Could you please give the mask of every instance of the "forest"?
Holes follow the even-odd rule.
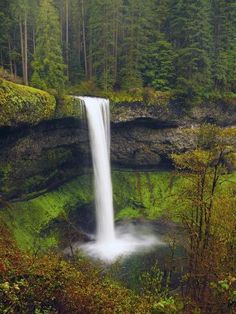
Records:
[[[25,85],[29,84],[42,89],[51,89],[60,90],[69,86],[77,86],[86,81],[90,88],[92,84],[102,90],[127,90],[145,87],[149,87],[161,91],[170,91],[182,98],[197,99],[207,99],[213,95],[220,97],[224,93],[231,95],[236,92],[236,41],[235,37],[236,21],[235,1],[213,0],[186,1],[174,0],[134,0],[130,1],[116,0],[47,0],[43,1],[31,0],[0,0],[0,26],[1,30],[0,43],[1,66],[9,70],[13,76],[21,76]]]
[[[208,314],[236,314],[236,34],[236,0],[0,0],[0,314]]]

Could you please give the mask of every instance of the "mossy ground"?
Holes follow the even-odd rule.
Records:
[[[27,86],[22,85],[13,83],[0,78],[0,127],[13,126],[20,124],[35,124],[43,120],[51,118],[54,114],[56,106],[56,102],[54,97],[46,92]]]
[[[57,234],[44,236],[42,230],[54,219],[62,215],[67,215],[68,211],[76,208],[82,204],[87,203],[92,201],[91,184],[91,178],[88,176],[81,176],[50,192],[44,194],[38,197],[28,201],[12,203],[0,213],[3,219],[11,229],[20,247],[29,250],[37,250],[46,249],[57,245]]]
[[[171,205],[171,197],[174,193],[176,180],[172,172],[138,172],[130,171],[120,172],[113,172],[113,183],[114,205],[116,212],[116,219],[131,218],[141,218],[156,219],[169,212]]]
[[[93,203],[94,197],[92,179],[92,175],[84,175],[76,178],[54,190],[28,201],[13,203],[8,207],[1,211],[1,216],[13,232],[18,243],[23,248],[32,251],[36,251],[53,247],[58,245],[58,235],[55,233],[45,233],[43,232],[51,222],[61,216],[65,216],[72,211],[87,204]],[[178,220],[178,213],[175,213],[175,197],[182,182],[183,178],[175,176],[174,172],[135,172],[131,170],[129,171],[113,171],[112,177],[113,183],[113,195],[116,220],[129,219],[142,219],[142,218],[154,220],[159,218],[174,219]],[[236,182],[236,172],[226,177],[225,185],[229,182]]]

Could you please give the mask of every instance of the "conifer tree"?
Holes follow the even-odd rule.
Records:
[[[176,52],[176,58],[175,63],[177,80],[176,81],[176,88],[180,90],[183,94],[189,98],[193,98],[197,95],[202,94],[208,90],[211,86],[211,71],[210,54],[212,43],[211,37],[210,12],[209,1],[203,0],[196,1],[190,0],[181,1],[177,0],[170,0],[169,14],[168,15],[169,37],[173,45]]]
[[[97,82],[99,86],[106,90],[107,89],[112,88],[115,83],[117,70],[118,46],[118,37],[120,26],[120,17],[122,5],[122,0],[94,0],[90,2],[89,9],[88,27],[89,31],[88,38],[90,69],[91,76],[95,76]]]
[[[150,3],[148,16],[149,18],[149,28],[147,31],[147,38],[148,36],[147,44],[144,50],[143,76],[145,85],[150,86],[158,90],[169,90],[173,86],[174,76],[174,53],[172,45],[167,39],[165,32],[166,17],[168,12],[168,8],[166,0],[158,0],[158,1]]]
[[[149,32],[149,23],[147,14],[149,11],[149,0],[144,3],[142,0],[136,0],[134,1],[127,1],[124,7],[122,31],[122,37],[120,41],[122,45],[120,69],[120,84],[123,89],[128,89],[137,87],[141,87],[143,84],[142,75],[141,71],[143,64],[144,49],[147,43],[147,29]]]
[[[234,0],[225,1],[221,0],[212,0],[212,13],[213,35],[213,65],[212,69],[214,84],[215,89],[223,91],[227,90],[236,91],[236,39],[235,35],[236,25],[236,4]]]
[[[39,13],[37,21],[36,34],[36,48],[34,56],[34,60],[32,64],[34,72],[31,79],[34,86],[43,89],[54,89],[58,91],[62,90],[64,86],[66,78],[64,74],[65,66],[63,62],[62,51],[60,40],[60,28],[58,16],[56,9],[53,5],[52,0],[41,0],[40,4]]]

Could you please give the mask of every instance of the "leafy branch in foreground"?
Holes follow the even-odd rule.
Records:
[[[206,126],[196,133],[197,146],[195,150],[181,154],[173,154],[172,158],[179,174],[184,178],[180,186],[175,200],[177,204],[180,219],[187,233],[187,239],[186,248],[189,261],[188,272],[185,284],[186,289],[185,293],[189,296],[201,306],[203,311],[207,311],[211,307],[215,307],[217,312],[223,305],[214,296],[211,289],[211,282],[219,281],[232,271],[233,271],[236,258],[235,251],[235,243],[236,217],[234,191],[235,187],[224,179],[228,171],[225,165],[225,160],[231,160],[234,153],[233,147],[230,144],[235,134],[235,130],[226,130],[218,128],[214,126]],[[227,302],[221,299],[225,308],[227,308]]]

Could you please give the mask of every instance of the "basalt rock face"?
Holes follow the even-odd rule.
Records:
[[[32,197],[55,187],[86,171],[91,165],[91,157],[89,146],[88,131],[85,123],[80,117],[53,119],[34,126],[28,126],[12,129],[0,129],[0,195],[7,199],[22,199]],[[174,152],[184,152],[194,147],[195,138],[191,130],[205,122],[213,122],[219,125],[232,127],[236,122],[236,115],[233,107],[228,110],[224,110],[219,106],[213,111],[205,107],[194,109],[190,112],[178,109],[173,106],[148,106],[141,104],[122,104],[111,106],[112,117],[111,158],[113,166],[144,169],[167,166],[171,165],[170,154]]]
[[[90,158],[88,154],[88,134],[81,121],[73,119],[67,119],[63,120],[52,120],[33,127],[26,127],[19,129],[11,130],[5,129],[0,131],[0,193],[6,198],[27,197],[35,192],[44,191],[44,189],[50,189],[81,173],[83,168],[89,163],[88,158]]]
[[[219,103],[210,103],[194,106],[191,108],[186,107],[176,102],[168,103],[170,104],[160,105],[148,105],[144,103],[125,103],[112,105],[112,122],[117,123],[121,123],[138,121],[145,121],[157,127],[185,127],[196,126],[205,123],[212,123],[223,127],[236,125],[236,104],[231,104],[223,102]]]
[[[122,166],[133,167],[152,168],[166,166],[170,165],[170,155],[174,152],[183,152],[194,147],[195,139],[193,135],[190,135],[190,130],[185,128],[173,128],[175,127],[165,128],[151,127],[146,124],[139,123],[128,123],[121,126],[118,125],[113,127],[112,132],[112,137],[111,154],[113,163]]]

